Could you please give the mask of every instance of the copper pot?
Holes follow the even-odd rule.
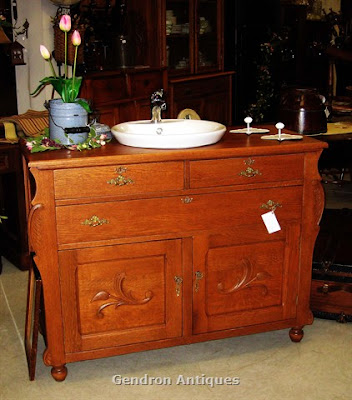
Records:
[[[302,89],[294,88],[290,88],[285,91],[281,97],[280,104],[280,120],[285,124],[286,128],[302,134],[313,134],[322,133],[327,131],[327,118],[325,112],[325,97],[319,94],[318,90],[314,88],[306,88]]]

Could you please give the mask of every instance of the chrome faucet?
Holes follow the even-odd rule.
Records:
[[[166,102],[164,98],[164,93],[163,89],[160,89],[152,94],[151,97],[151,123],[157,123],[161,122],[161,112],[165,110],[166,110]]]

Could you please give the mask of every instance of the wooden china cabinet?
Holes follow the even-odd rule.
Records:
[[[158,150],[127,147],[115,142],[88,153],[64,150],[39,154],[23,153],[30,172],[35,180],[35,195],[30,204],[29,225],[30,246],[43,284],[47,348],[44,354],[44,363],[52,368],[52,376],[59,381],[66,379],[66,363],[165,347],[286,328],[290,328],[290,339],[298,343],[303,337],[303,326],[312,323],[313,319],[309,306],[312,254],[324,203],[324,195],[317,167],[319,157],[326,144],[306,137],[301,141],[283,142],[262,140],[260,136],[227,133],[222,140],[214,145],[182,150]],[[269,235],[260,215],[274,211],[282,228]],[[30,185],[27,185],[27,198],[31,197]]]
[[[224,72],[224,0],[135,0],[115,2],[115,7],[123,7],[124,19],[115,22],[121,25],[120,31],[111,35],[110,41],[104,46],[105,62],[96,61],[96,71],[88,71],[83,82],[81,96],[91,100],[100,117],[100,121],[112,125],[129,120],[150,119],[150,96],[155,90],[163,88],[167,96],[167,110],[163,117],[176,118],[181,109],[190,108],[197,112],[202,119],[208,119],[231,125],[232,107],[232,72]],[[83,0],[82,11],[89,4],[89,0]],[[91,57],[95,49],[88,51],[86,58]],[[114,21],[110,28],[114,29]]]
[[[232,106],[232,72],[224,72],[224,7],[223,0],[166,0],[166,34],[165,38],[166,62],[169,73],[169,108],[171,117],[176,117],[181,110],[187,108],[195,110],[201,118],[221,122],[227,125],[231,125]]]

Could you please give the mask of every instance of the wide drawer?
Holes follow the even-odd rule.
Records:
[[[331,313],[343,313],[352,315],[352,283],[347,281],[338,282],[322,280],[316,280],[312,279],[310,306],[313,311],[321,311]]]
[[[108,166],[70,169],[66,170],[57,170],[54,172],[55,188],[55,199],[84,198],[98,196],[105,196],[128,195],[140,193],[148,193],[158,191],[170,191],[183,189],[184,185],[184,166],[183,162],[168,162],[164,163],[150,163]]]
[[[180,234],[185,235],[189,232],[206,230],[219,231],[224,227],[254,224],[260,223],[263,231],[257,233],[262,235],[266,230],[261,218],[262,214],[268,211],[267,204],[271,202],[279,203],[276,213],[279,222],[284,228],[286,221],[299,220],[301,216],[302,187],[292,187],[243,191],[182,196],[174,196],[165,198],[143,199],[66,206],[57,207],[56,216],[59,244],[64,244],[140,236],[145,236],[161,234]],[[253,232],[253,241],[256,237],[256,232]]]
[[[107,77],[95,79],[91,79],[87,80],[87,84],[95,106],[99,106],[101,104],[109,103],[120,100],[128,98],[126,79],[124,75],[121,75],[113,77]]]
[[[180,82],[174,83],[174,95],[176,99],[183,99],[188,97],[209,96],[210,92],[211,94],[227,91],[229,88],[229,76],[220,77],[209,79],[205,81],[201,79],[193,80],[195,81]]]
[[[190,162],[190,188],[212,187],[242,184],[268,182],[298,180],[303,179],[303,172],[304,156],[301,154],[277,156],[257,156],[242,158],[236,158],[194,161]]]

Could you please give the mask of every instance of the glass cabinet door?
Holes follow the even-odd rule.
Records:
[[[196,12],[195,16],[196,20],[195,60],[195,73],[205,72],[209,70],[221,70],[221,54],[220,50],[221,30],[222,28],[219,22],[221,20],[220,11],[221,13],[220,5],[218,0],[198,0]]]
[[[193,0],[166,0],[166,46],[167,66],[171,74],[188,74],[193,72],[193,67],[192,38],[194,30],[192,16],[193,12],[192,8]]]

